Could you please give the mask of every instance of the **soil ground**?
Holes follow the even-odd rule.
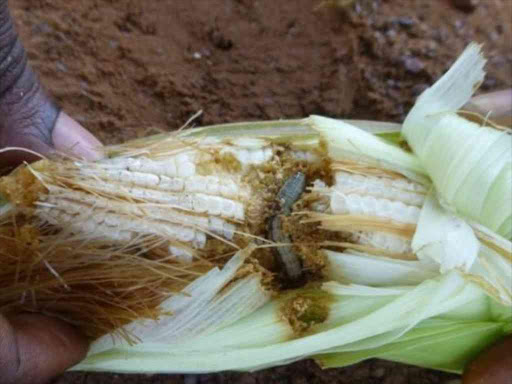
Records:
[[[66,0],[17,0],[10,3],[30,59],[46,86],[65,110],[106,143],[116,143],[157,131],[174,130],[200,109],[204,111],[197,124],[288,118],[319,114],[335,117],[401,121],[419,93],[443,73],[467,44],[473,40],[483,43],[488,60],[488,77],[480,90],[489,91],[512,86],[512,0],[478,0],[473,10],[453,5],[472,2],[460,0],[332,0],[336,7],[319,7],[323,0],[194,0],[117,0],[70,1]],[[413,367],[373,360],[349,368],[323,371],[308,361],[251,374],[218,374],[195,377],[67,373],[58,380],[57,384],[114,384],[251,383],[414,384],[444,383],[454,376]]]

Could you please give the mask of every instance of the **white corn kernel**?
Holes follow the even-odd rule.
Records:
[[[81,233],[88,233],[92,235],[102,233],[107,237],[111,237],[119,231],[124,231],[146,235],[156,235],[167,238],[185,242],[195,242],[202,245],[204,236],[195,234],[199,231],[189,227],[142,218],[138,220],[113,213],[102,212],[102,216],[96,214],[99,212],[90,211],[82,214],[72,215],[66,212],[55,209],[47,211],[39,211],[39,216],[48,221],[63,226],[69,225],[70,230]]]
[[[178,169],[177,172],[179,177],[190,177],[194,175],[196,171],[195,164],[191,162],[184,162],[177,165]]]
[[[232,239],[236,227],[232,224],[219,217],[206,217],[183,213],[167,207],[148,206],[141,204],[112,201],[102,197],[90,195],[84,192],[69,190],[58,187],[52,187],[52,194],[46,197],[44,202],[39,205],[38,212],[40,217],[55,225],[67,226],[72,222],[70,229],[77,232],[94,234],[100,231],[104,231],[107,238],[115,238],[118,231],[127,231],[140,234],[154,234],[187,242],[192,242],[195,247],[203,247],[206,243],[206,236],[205,231],[212,231],[228,239]],[[214,212],[219,211],[226,199],[214,196],[200,195],[198,200],[203,202],[206,211]]]
[[[424,187],[417,183],[403,179],[392,179],[381,177],[361,175],[344,172],[337,172],[335,176],[335,185],[333,189],[343,194],[353,194],[369,196],[395,201],[400,201],[408,205],[422,206],[425,199],[426,191]]]
[[[212,215],[218,215],[221,213],[222,205],[222,198],[216,196],[212,196],[204,195],[209,197],[207,197],[208,205],[208,213]]]
[[[262,164],[265,160],[265,155],[263,150],[254,150],[249,152],[250,160],[249,160],[251,164]]]
[[[204,213],[208,211],[208,201],[205,195],[195,195],[193,196],[192,205],[192,210],[199,213]]]
[[[238,160],[243,164],[241,165],[246,165],[251,164],[250,159],[249,150],[245,149],[237,149],[233,151],[233,153]]]
[[[149,186],[155,186],[159,185],[160,179],[157,175],[147,173],[133,172],[125,170],[110,169],[100,170],[92,168],[90,169],[81,169],[80,175],[97,177],[103,179],[112,181],[116,181],[132,185]]]
[[[232,240],[236,230],[236,226],[230,223],[229,223],[222,219],[217,217],[209,217],[209,224],[208,229],[213,232],[224,237],[229,240]]]
[[[382,218],[408,224],[416,224],[419,218],[421,207],[425,199],[426,190],[422,185],[403,179],[391,179],[380,177],[354,174],[346,172],[337,172],[335,176],[335,186],[328,188],[320,183],[315,183],[313,191],[330,197],[330,212],[336,214],[357,215]],[[365,245],[395,253],[411,253],[411,243],[410,239],[393,234],[382,232],[359,231],[352,234],[352,241]],[[316,209],[322,209],[319,205]]]
[[[265,162],[270,160],[273,154],[272,148],[260,148],[262,147],[255,148],[233,147],[225,147],[221,149],[221,154],[226,153],[231,153],[240,162],[242,166],[257,165],[263,164]]]
[[[174,158],[170,157],[163,160],[156,161],[145,157],[133,158],[117,158],[102,160],[94,164],[95,169],[101,170],[102,169],[119,169],[128,170],[134,172],[149,173],[157,175],[165,175],[171,177],[177,176],[176,164]]]
[[[196,153],[191,151],[187,151],[176,155],[175,159],[176,163],[177,171],[177,175],[181,177],[190,177],[196,174],[196,167],[195,163],[196,157]]]
[[[233,197],[238,196],[239,188],[237,184],[234,180],[228,179],[222,180],[219,186],[219,191],[222,196],[229,197]]]
[[[205,233],[201,231],[195,231],[195,235],[193,240],[192,241],[193,246],[200,249],[205,247],[207,241],[207,237]]]
[[[233,224],[228,222],[224,222],[223,225],[223,229],[222,227],[223,232],[222,234],[226,239],[231,240],[233,239],[236,229],[236,226]]]
[[[222,229],[224,222],[224,220],[218,217],[211,217],[209,218],[208,229],[211,230],[213,232],[218,233],[222,233]]]
[[[299,161],[303,161],[309,163],[314,163],[318,161],[319,161],[319,157],[316,154],[309,151],[305,151],[295,150],[291,152],[292,159],[293,158]]]
[[[170,157],[163,160],[156,161],[146,158],[142,157],[140,158],[132,159],[128,166],[128,170],[155,174],[160,175],[164,175],[170,177],[177,177],[177,168],[176,163],[174,158]]]
[[[194,257],[193,253],[186,249],[180,247],[174,246],[170,245],[172,246],[169,246],[169,253],[175,256],[176,260],[177,260],[184,263],[190,263],[192,262]]]
[[[207,181],[205,177],[196,175],[185,180],[185,190],[188,192],[204,192],[206,189]]]
[[[400,222],[414,224],[419,220],[420,208],[413,206],[408,206],[400,202],[392,201],[384,199],[377,199],[372,196],[363,196],[351,194],[345,195],[334,190],[331,197],[331,209],[334,214],[353,214],[386,218]]]
[[[162,189],[165,190],[176,192],[180,192],[184,190],[185,186],[185,181],[182,179],[174,177],[162,176],[160,176],[160,182],[158,186]]]
[[[219,178],[215,176],[206,176],[206,191],[208,194],[212,194],[214,195],[220,193],[219,190]]]
[[[245,180],[245,166],[261,164],[274,156],[272,147],[264,140],[241,140],[235,144],[230,140],[212,140],[209,144],[200,142],[193,146],[179,146],[153,152],[151,158],[143,156],[106,159],[90,164],[77,162],[69,168],[64,167],[62,176],[69,177],[69,184],[62,188],[58,182],[48,182],[49,192],[37,204],[37,214],[43,220],[70,231],[76,236],[87,235],[94,238],[135,240],[146,236],[169,240],[174,252],[205,247],[208,236],[232,240],[237,232],[239,223],[245,221],[246,207],[257,208],[258,204],[251,202],[254,197],[250,180]],[[232,172],[215,163],[212,153],[232,152],[244,166],[241,172]],[[203,143],[208,147],[202,150]]]

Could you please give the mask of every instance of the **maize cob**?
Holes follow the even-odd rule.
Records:
[[[68,164],[62,169],[52,170],[53,174],[40,174],[49,192],[37,202],[36,216],[53,225],[64,227],[75,233],[117,241],[128,242],[140,236],[155,236],[198,249],[204,248],[206,244],[206,234],[213,234],[230,241],[246,219],[246,215],[251,216],[249,207],[256,194],[250,184],[242,180],[244,168],[270,160],[272,156],[272,148],[256,146],[261,142],[251,142],[252,148],[226,146],[215,152],[220,157],[231,153],[240,164],[240,173],[219,172],[199,174],[201,166],[212,167],[212,172],[218,170],[210,165],[214,161],[212,155],[202,150],[200,145],[197,149],[186,149],[163,159],[137,158],[118,158],[101,161],[93,165],[76,162]],[[184,255],[175,244],[170,250]],[[255,211],[259,209],[256,204],[251,204]],[[61,185],[65,177],[66,189]]]
[[[301,264],[311,265],[310,258],[321,258],[318,244],[311,244],[311,236],[327,239],[330,235],[317,226],[310,234],[300,223],[303,216],[293,214],[295,204],[305,212],[316,210],[323,199],[328,212],[335,214],[354,214],[383,217],[390,220],[401,220],[402,211],[417,214],[423,191],[420,185],[404,178],[393,180],[381,177],[356,175],[345,172],[336,172],[334,164],[327,159],[318,139],[310,144],[287,144],[264,138],[183,138],[172,136],[160,142],[148,142],[143,146],[115,147],[116,155],[92,164],[75,160],[67,161],[44,161],[21,170],[3,181],[3,190],[11,197],[18,192],[9,192],[9,187],[29,183],[22,179],[32,178],[38,192],[33,199],[18,204],[18,210],[37,219],[36,228],[50,233],[38,239],[47,253],[55,240],[52,228],[62,228],[58,240],[65,246],[67,240],[117,244],[118,249],[145,249],[150,258],[170,257],[180,265],[199,263],[201,271],[208,267],[203,264],[242,248],[257,238],[264,247],[255,251],[256,258],[265,264],[269,257],[274,260],[266,267],[275,273],[281,264],[286,271],[284,279],[296,280],[302,275]],[[347,239],[356,244],[368,244],[385,253],[405,253],[410,251],[399,242],[410,242],[396,236],[376,232],[352,231]],[[307,184],[323,186],[323,194],[313,187],[310,193],[301,193]],[[342,194],[348,198],[343,210],[338,197]],[[380,204],[372,211],[365,208],[371,203]],[[346,238],[347,232],[339,232],[340,238]]]
[[[321,275],[327,257],[321,250],[329,241],[380,255],[410,259],[412,231],[393,231],[393,225],[415,226],[426,194],[426,186],[383,168],[356,166],[348,160],[341,171],[339,163],[326,158],[323,147],[317,144],[294,146],[293,142],[286,145],[264,138],[181,138],[172,136],[163,142],[149,142],[143,147],[116,148],[116,156],[92,164],[79,161],[41,162],[12,177],[11,184],[23,184],[19,179],[29,173],[41,190],[34,201],[18,205],[18,209],[36,217],[43,229],[49,224],[54,228],[61,228],[70,239],[116,244],[121,248],[145,249],[151,257],[170,257],[180,265],[199,263],[201,270],[208,267],[200,263],[216,260],[222,255],[244,248],[257,238],[262,246],[254,252],[254,258],[276,274],[282,265],[285,273],[277,281],[287,287],[286,280],[299,281],[302,265],[312,273]],[[391,230],[368,229],[363,224],[374,220],[390,224]],[[312,225],[306,217],[320,211],[329,217]],[[48,249],[55,239],[48,235]],[[305,185],[310,192],[302,193]],[[275,260],[268,264],[269,257]]]
[[[437,316],[434,328],[444,321],[463,318],[496,319],[512,303],[509,242],[487,229],[447,213],[433,195],[428,177],[415,155],[354,126],[335,120],[313,116],[304,120],[235,124],[153,137],[107,148],[107,159],[92,163],[58,157],[22,167],[0,181],[0,192],[10,204],[0,207],[0,282],[0,311],[42,310],[70,320],[96,341],[81,368],[132,371],[143,360],[147,371],[202,371],[261,368],[321,353],[317,358],[330,364],[340,364],[337,354],[375,348],[395,340],[424,320]],[[453,239],[471,239],[473,260],[463,255],[446,263],[444,251],[456,249]],[[429,221],[450,230],[445,237],[436,227],[434,242]],[[369,129],[383,129],[378,123],[355,122]],[[465,305],[478,307],[462,314],[456,311]],[[245,339],[226,337],[234,333]],[[491,305],[488,296],[500,302]]]
[[[328,204],[315,209],[327,213],[338,215],[354,215],[364,218],[378,218],[395,222],[411,224],[417,224],[421,207],[425,199],[426,190],[423,185],[405,178],[392,178],[338,171],[335,175],[335,184],[330,188],[326,188],[321,182],[312,191],[327,196]],[[353,230],[350,238],[353,242],[397,254],[406,254],[411,252],[411,239],[399,235],[376,231],[361,231]]]

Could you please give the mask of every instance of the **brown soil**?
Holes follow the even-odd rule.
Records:
[[[198,122],[203,125],[222,122],[300,117],[315,113],[338,117],[401,121],[417,95],[446,69],[467,43],[473,40],[485,43],[489,74],[481,90],[488,91],[512,86],[512,0],[480,0],[474,10],[456,8],[453,0],[333,0],[336,4],[351,3],[345,7],[316,9],[322,0],[277,1],[273,0],[175,0],[171,1],[101,0],[76,1],[58,0],[20,0],[10,2],[31,60],[46,86],[65,109],[107,144],[145,135],[152,131],[171,130],[182,125],[191,115],[201,109],[205,112]],[[420,384],[445,382],[450,376],[416,368],[379,361],[372,361],[344,369],[322,371],[309,361],[252,374],[224,374],[189,377],[187,383],[194,379],[199,383],[351,383]],[[176,384],[186,382],[182,376],[133,376],[69,373],[58,379],[58,384],[84,383]]]

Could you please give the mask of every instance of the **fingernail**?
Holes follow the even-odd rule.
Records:
[[[103,157],[102,146],[101,142],[77,122],[65,113],[62,111],[57,119],[54,131],[52,136],[54,145],[56,150],[62,153],[73,155],[79,158],[92,161],[97,160]]]
[[[493,121],[506,125],[509,123],[512,118],[512,89],[505,90],[488,93],[476,96],[471,99],[463,109],[466,110],[478,113],[486,117],[489,112],[490,114],[489,118]]]

